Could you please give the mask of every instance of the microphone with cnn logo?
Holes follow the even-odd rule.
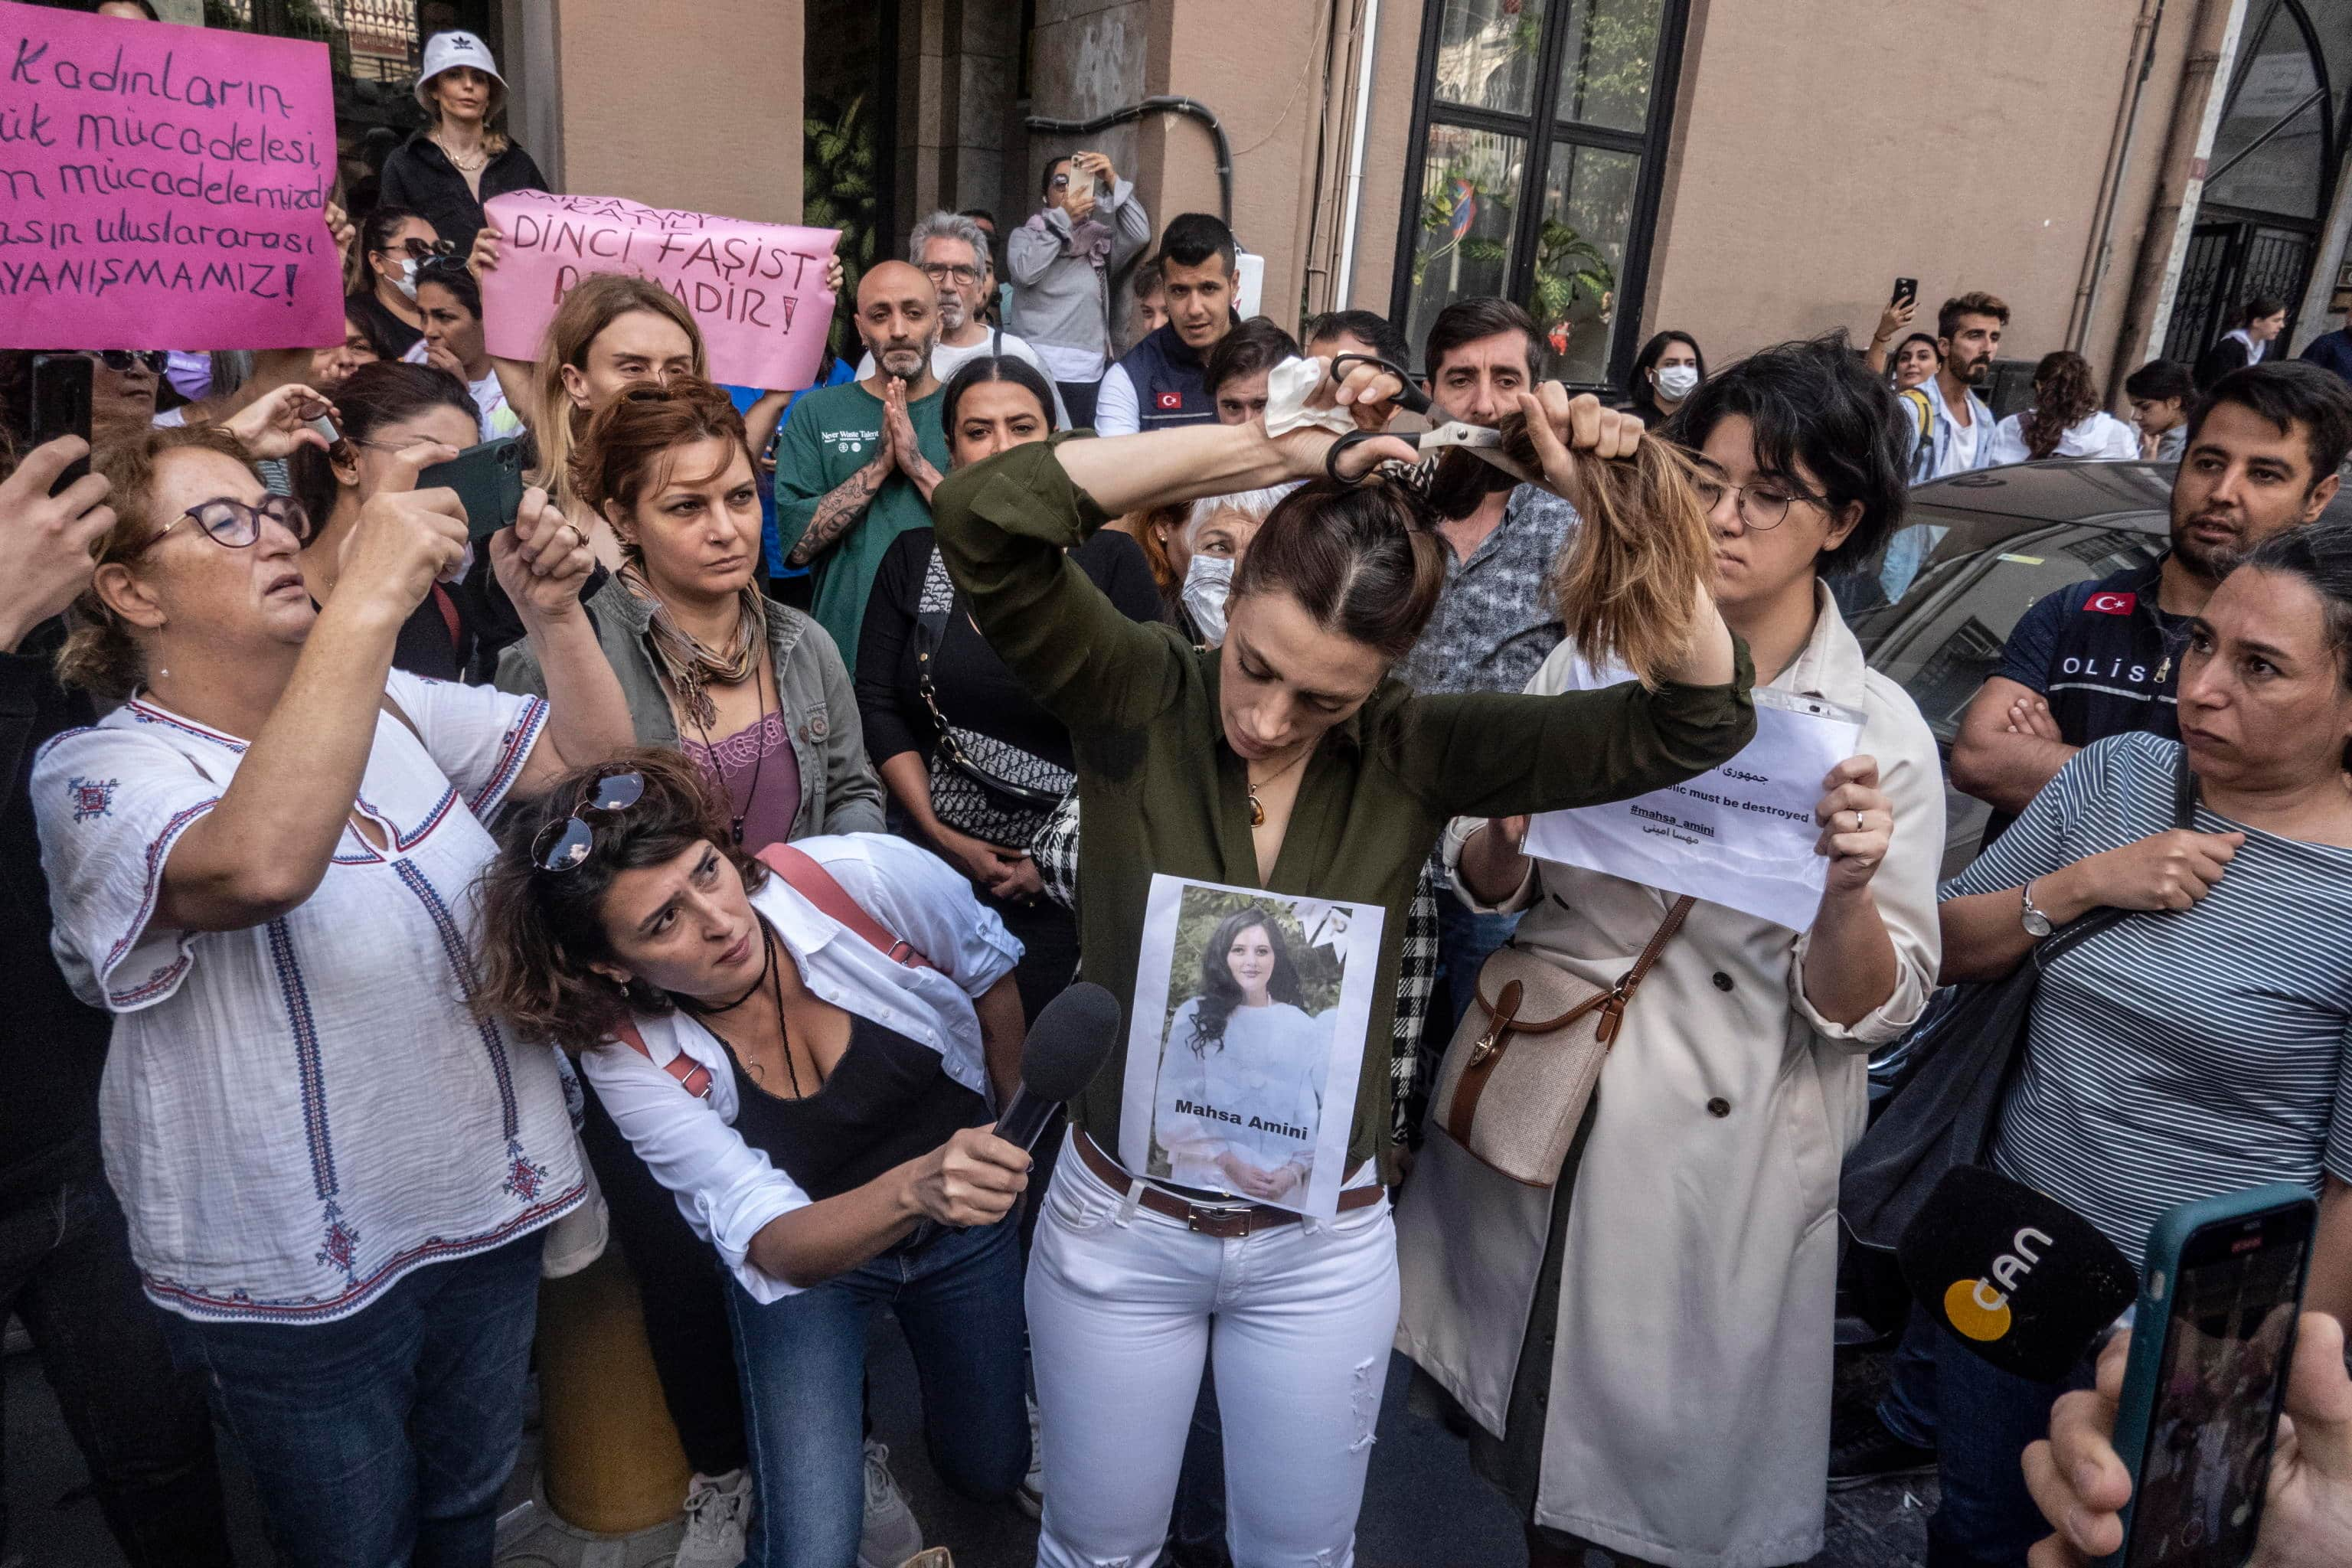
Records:
[[[1915,1300],[1984,1361],[2018,1375],[2047,1384],[2066,1377],[2105,1330],[2136,1300],[2137,1275],[2128,1259],[2087,1220],[2038,1192],[1982,1168],[1961,1166],[1947,1172],[1904,1234],[1897,1247],[1897,1262]]]

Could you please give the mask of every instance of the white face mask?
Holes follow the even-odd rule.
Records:
[[[1226,631],[1226,609],[1234,563],[1231,557],[1196,554],[1192,557],[1180,597],[1209,646],[1221,645]]]
[[[416,276],[421,262],[415,257],[404,259],[399,274],[392,279],[396,289],[412,301],[417,298],[418,287]]]
[[[1658,368],[1654,374],[1656,388],[1661,395],[1677,402],[1687,398],[1696,388],[1700,381],[1700,375],[1696,366],[1676,364]]]

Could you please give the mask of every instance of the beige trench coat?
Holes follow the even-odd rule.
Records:
[[[1814,637],[1772,686],[1864,710],[1860,751],[1876,757],[1895,819],[1893,845],[1871,886],[1898,956],[1895,990],[1875,1013],[1844,1028],[1821,1018],[1801,991],[1806,938],[1727,908],[1700,901],[1634,998],[1601,1080],[1598,1114],[1573,1187],[1536,1521],[1669,1568],[1759,1568],[1804,1561],[1822,1549],[1830,1426],[1839,1166],[1865,1121],[1867,1050],[1899,1036],[1925,1007],[1940,960],[1935,888],[1944,841],[1943,784],[1934,737],[1902,689],[1864,667],[1859,647],[1823,592]],[[1397,1211],[1403,1300],[1399,1344],[1491,1432],[1501,1434],[1547,1239],[1552,1191],[1521,1186],[1473,1161],[1433,1126]],[[1516,937],[1604,987],[1622,974],[1665,915],[1670,895],[1597,873],[1544,863],[1507,906],[1528,909]],[[1575,656],[1563,647],[1536,674],[1530,692],[1561,690]],[[1462,821],[1446,838],[1449,863],[1477,823]]]

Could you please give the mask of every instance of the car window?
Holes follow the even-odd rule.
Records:
[[[1901,534],[1866,569],[1832,581],[1831,587],[1871,667],[1894,679],[1911,695],[1934,733],[1947,763],[1963,712],[1987,677],[1998,671],[2010,632],[2035,600],[2069,585],[2155,562],[2166,544],[2164,515],[2074,523],[1920,510],[1913,513],[1916,558],[1902,574],[1902,593],[1889,602],[1886,567],[1905,542]],[[1946,876],[1955,873],[1973,858],[1986,824],[1988,807],[1948,787]]]

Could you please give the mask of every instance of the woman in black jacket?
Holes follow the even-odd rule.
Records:
[[[1031,697],[978,632],[938,557],[930,529],[901,533],[882,562],[863,626],[856,685],[868,751],[891,795],[893,825],[961,869],[1025,947],[1016,975],[1029,1017],[1068,984],[1076,964],[1076,927],[1071,912],[1045,899],[1029,848],[1030,836],[1053,805],[994,787],[987,780],[1007,780],[1027,791],[1065,792],[1076,784],[1067,730]],[[979,461],[1013,445],[1046,439],[1053,428],[1051,392],[1034,369],[1009,356],[980,356],[962,366],[948,384],[940,408],[954,468]],[[1072,552],[1071,559],[1132,621],[1156,621],[1160,604],[1147,564],[1134,540],[1105,531]]]
[[[379,199],[385,204],[413,209],[430,222],[440,237],[466,256],[486,221],[482,203],[510,191],[547,188],[545,177],[528,153],[494,125],[502,112],[507,89],[492,55],[480,39],[468,32],[439,32],[426,43],[415,95],[430,122],[388,156],[383,170]]]

